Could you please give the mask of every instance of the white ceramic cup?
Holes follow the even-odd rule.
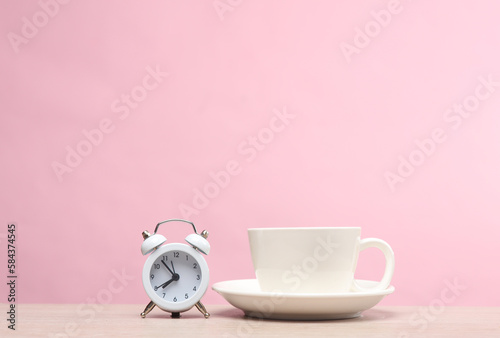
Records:
[[[297,228],[258,228],[248,229],[248,233],[252,259],[256,276],[262,291],[290,293],[340,293],[358,291],[373,291],[386,289],[390,284],[394,270],[394,254],[392,249],[385,241],[374,238],[360,239],[361,227],[299,227]],[[371,246],[380,249],[384,254],[386,261],[384,276],[380,282],[373,287],[367,289],[358,285],[354,278],[359,252]]]

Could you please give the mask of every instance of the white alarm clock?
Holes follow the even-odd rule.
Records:
[[[144,240],[141,246],[142,255],[150,254],[143,267],[142,280],[145,291],[151,301],[140,315],[144,318],[156,306],[165,311],[170,312],[173,318],[180,318],[180,313],[191,309],[194,305],[207,319],[210,315],[200,301],[208,288],[209,278],[209,271],[208,266],[202,254],[208,255],[211,246],[207,240],[208,234],[205,230],[199,235],[193,223],[182,219],[170,219],[157,224],[153,235],[146,231],[142,233]],[[184,222],[192,225],[194,233],[187,236],[185,240],[189,245],[181,243],[171,243],[163,245],[166,241],[165,237],[157,233],[158,227],[162,224],[174,221]]]

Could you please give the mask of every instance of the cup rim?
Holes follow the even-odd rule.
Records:
[[[251,231],[276,231],[295,230],[350,230],[359,230],[362,228],[360,227],[271,227],[267,228],[249,228],[246,230]]]

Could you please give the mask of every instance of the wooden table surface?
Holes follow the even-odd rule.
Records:
[[[16,304],[16,328],[15,332],[7,328],[6,314],[7,304],[2,304],[3,317],[0,332],[0,337],[112,337],[155,337],[159,336],[172,337],[306,337],[472,337],[500,337],[500,307],[451,307],[432,309],[425,307],[405,307],[383,306],[373,308],[362,313],[361,317],[353,319],[324,321],[292,321],[262,320],[245,317],[242,311],[228,305],[205,305],[212,316],[206,320],[195,308],[183,313],[180,319],[171,319],[170,314],[155,308],[144,320],[140,316],[145,304],[127,305],[73,304],[69,305],[37,304]]]

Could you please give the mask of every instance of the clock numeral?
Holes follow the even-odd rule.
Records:
[[[185,294],[185,299],[188,299],[189,295],[188,297],[188,293]]]
[[[197,263],[193,263],[193,269],[196,269],[198,267]]]
[[[186,260],[190,259],[189,258],[189,255],[186,255]]]
[[[156,269],[160,269],[160,264],[158,263],[159,264],[154,264],[154,268]]]
[[[174,302],[177,302],[177,298],[175,296],[173,299]]]
[[[200,275],[197,275],[197,278],[195,279],[200,280]]]
[[[194,286],[193,291],[196,291],[196,286]]]
[[[174,252],[174,257],[177,258],[179,257],[179,252]]]
[[[163,299],[165,297],[166,293],[163,293]]]
[[[168,256],[163,256],[163,260],[166,261],[168,260]]]
[[[154,278],[154,274],[151,274],[150,277],[152,281]]]

